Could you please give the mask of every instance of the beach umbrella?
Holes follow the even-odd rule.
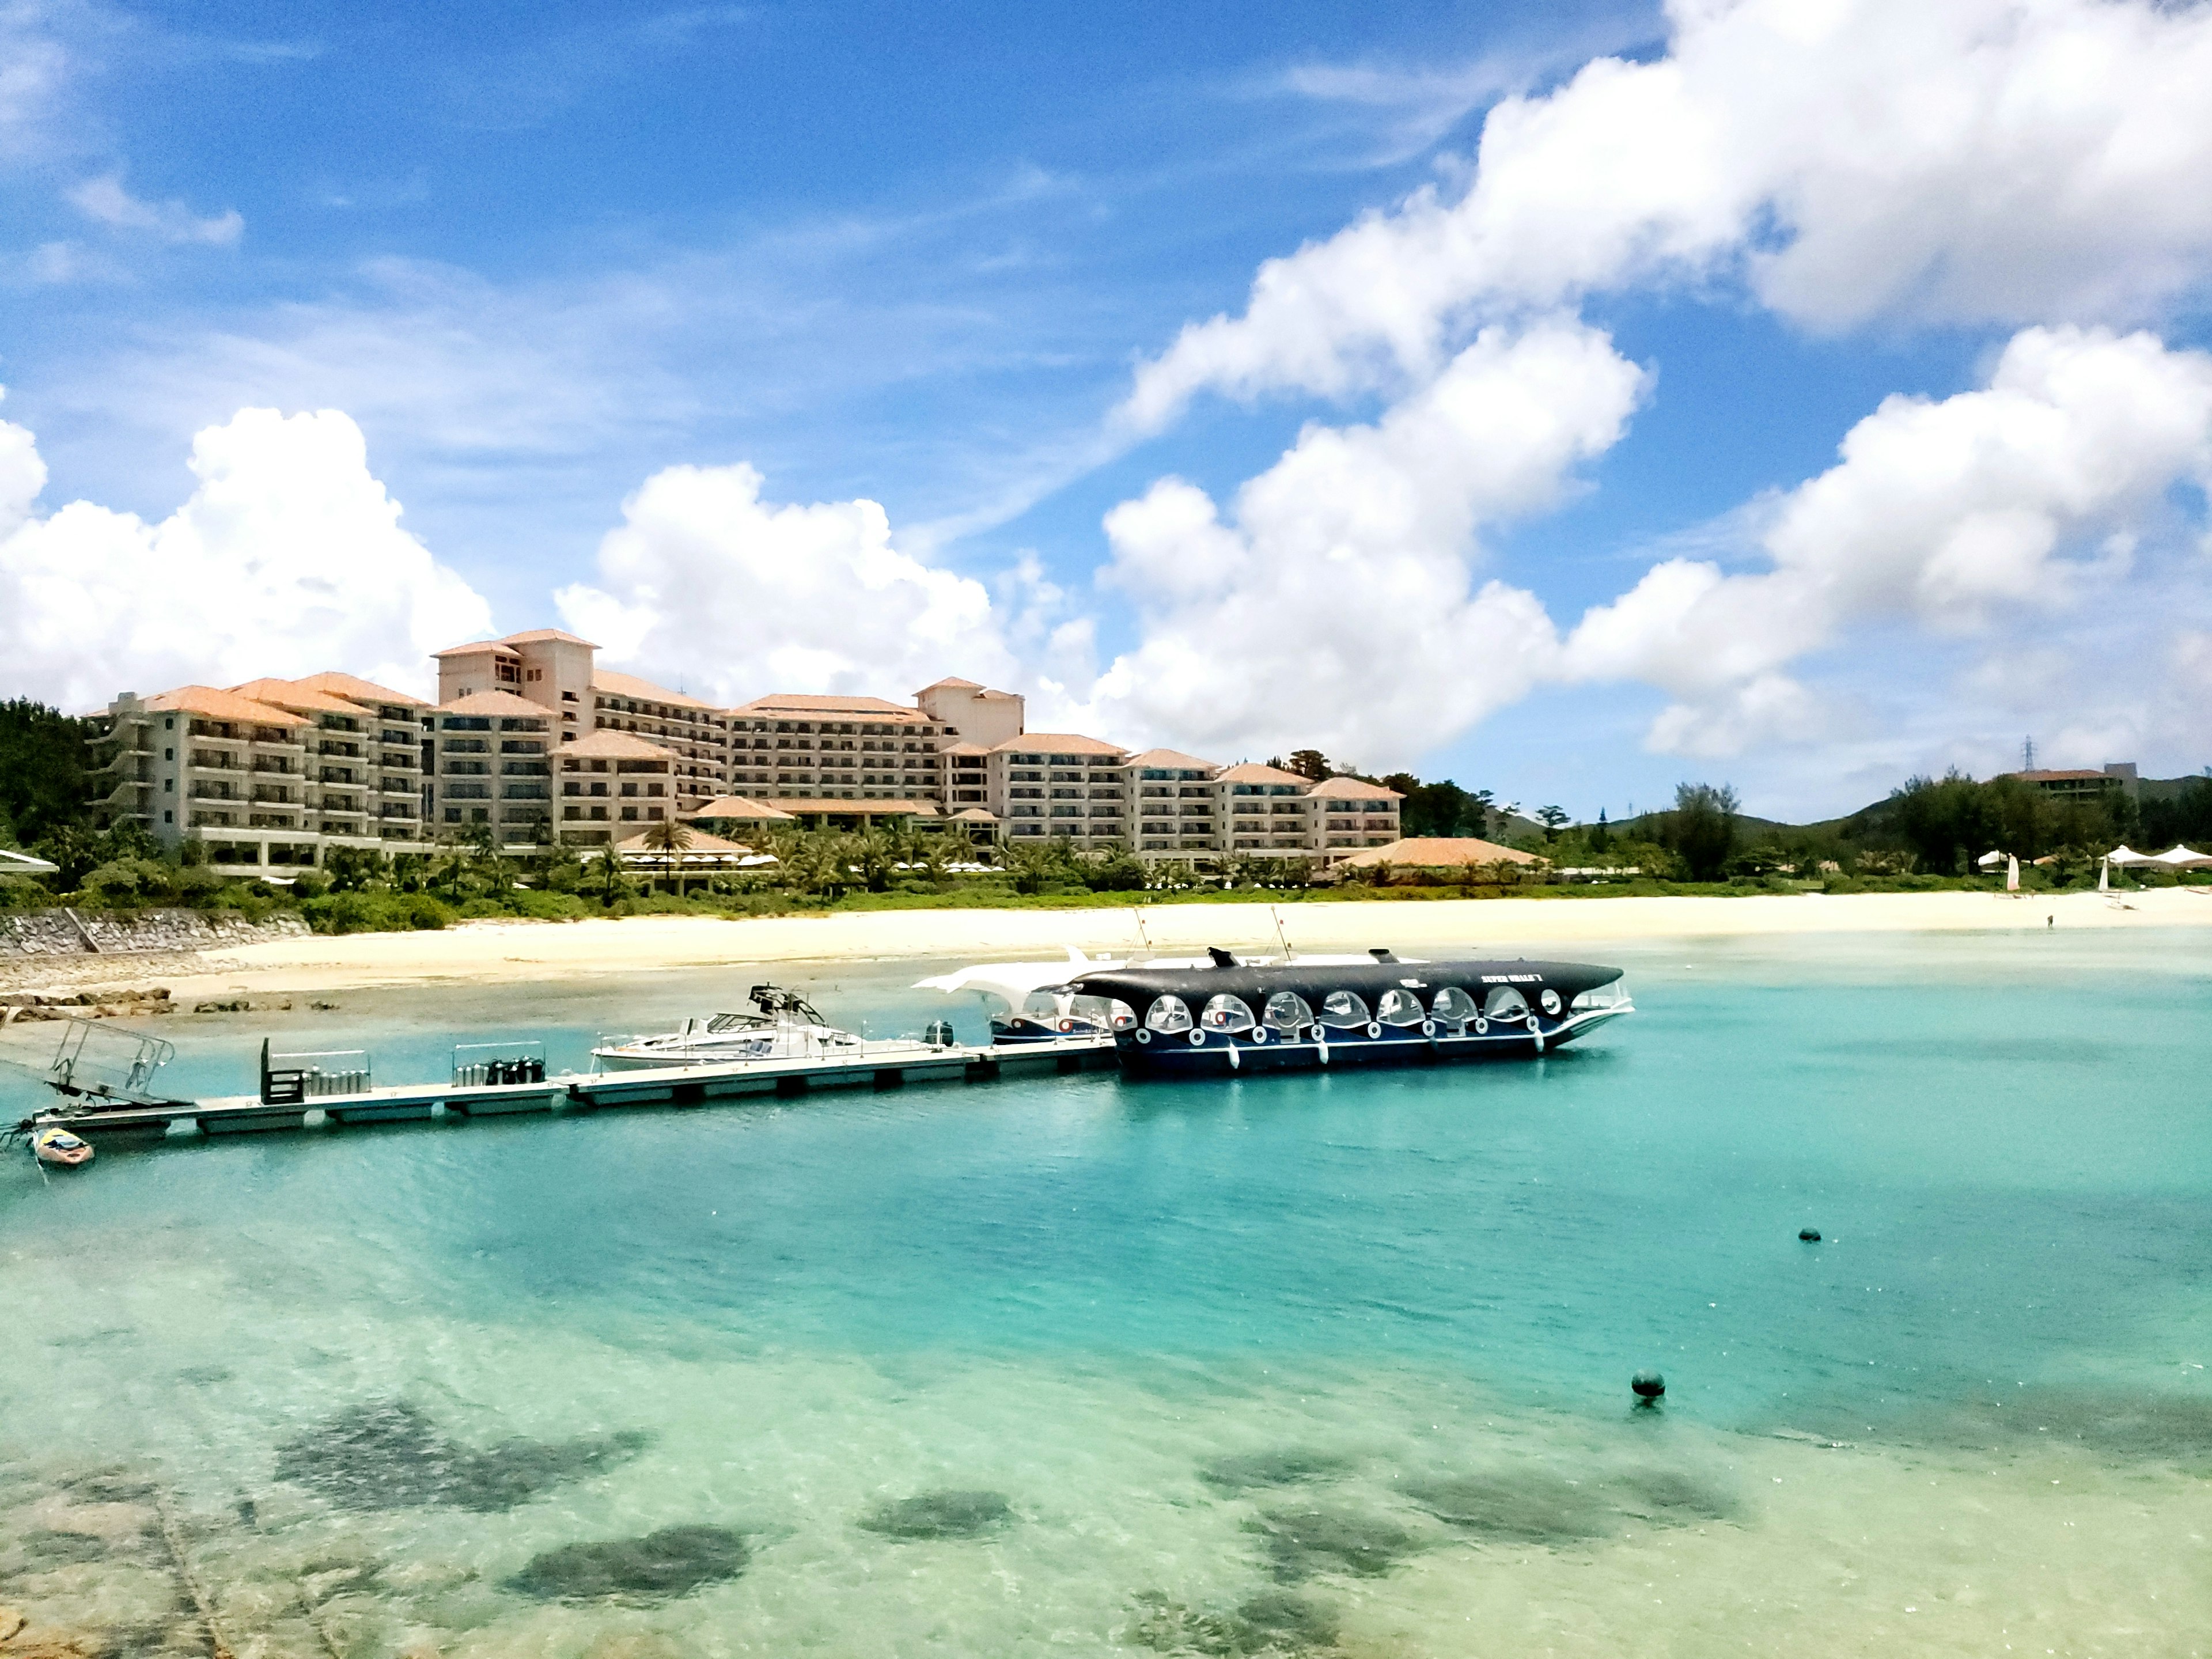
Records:
[[[2133,866],[2155,864],[2159,862],[2158,856],[2135,852],[2123,844],[2106,855],[2105,862],[2110,866]]]
[[[2007,866],[2006,888],[2008,892],[2016,893],[2020,887],[2020,863],[2016,855],[2008,855]]]
[[[2177,870],[2212,867],[2212,855],[2197,853],[2184,845],[2177,844],[2174,848],[2145,860]]]
[[[1994,867],[2003,863],[2006,860],[2007,854],[1998,851],[1992,850],[1978,857],[1976,861],[1978,866],[1986,869]]]

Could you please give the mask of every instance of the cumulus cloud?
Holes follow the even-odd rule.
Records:
[[[1480,527],[1555,501],[1577,465],[1616,443],[1646,386],[1643,371],[1618,355],[1606,335],[1577,322],[1551,319],[1520,331],[1487,329],[1429,385],[1370,426],[1310,426],[1273,468],[1244,483],[1226,520],[1204,491],[1171,477],[1107,515],[1110,583],[1128,596],[1142,623],[1142,643],[1112,663],[1093,690],[1089,713],[1101,730],[1152,737],[1204,753],[1233,756],[1313,743],[1369,765],[1409,763],[1522,695],[1555,664],[1558,638],[1534,597],[1495,580],[1476,586],[1473,568]]]
[[[1855,624],[1894,618],[1945,633],[1971,632],[2012,613],[2051,613],[2073,605],[2087,589],[2124,574],[2134,551],[2133,524],[2179,481],[2212,482],[2212,356],[2169,349],[2150,334],[2066,328],[2025,330],[2008,343],[1984,387],[1940,401],[1893,396],[1850,430],[1836,466],[1762,507],[1759,545],[1771,568],[1729,574],[1715,562],[1675,558],[1656,565],[1628,594],[1586,615],[1565,643],[1565,671],[1579,678],[1641,678],[1677,699],[1657,720],[1648,741],[1661,750],[1724,755],[1764,739],[1819,735],[1824,703],[1789,676],[1790,665]]]
[[[1008,678],[1012,668],[983,585],[900,551],[883,507],[867,499],[807,505],[764,503],[762,475],[747,465],[671,467],[656,473],[623,504],[623,522],[601,542],[598,582],[562,587],[555,597],[568,626],[602,644],[607,659],[726,704],[775,690],[899,695],[954,671],[976,678]]]
[[[125,188],[118,173],[111,173],[84,181],[69,192],[70,202],[89,218],[113,228],[147,233],[170,244],[235,245],[243,231],[244,219],[234,209],[210,217],[197,216],[181,199],[156,203],[134,198]]]
[[[1652,63],[1599,58],[1551,94],[1501,100],[1486,119],[1474,177],[1462,192],[1431,187],[1261,268],[1243,314],[1195,324],[1139,373],[1121,420],[1133,431],[1157,431],[1204,388],[1242,396],[1290,388],[1328,395],[1430,374],[1471,315],[1495,317],[1652,277],[1741,279],[1763,302],[1805,324],[1835,328],[1885,314],[2008,323],[2126,321],[2203,283],[2212,247],[2212,8],[2122,0],[1671,0],[1669,51]]]
[[[121,689],[150,692],[183,683],[230,684],[265,675],[292,677],[340,667],[404,688],[426,689],[428,652],[489,628],[486,602],[398,525],[401,509],[368,469],[365,440],[352,419],[335,410],[289,416],[250,408],[195,436],[189,464],[198,484],[176,512],[156,523],[80,500],[42,517],[36,507],[47,476],[30,431],[0,422],[0,694],[33,696],[76,710],[102,706]]]

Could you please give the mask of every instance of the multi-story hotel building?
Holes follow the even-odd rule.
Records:
[[[163,842],[204,842],[216,862],[275,866],[315,865],[325,846],[384,847],[422,838],[421,701],[349,675],[325,674],[298,681],[260,680],[231,690],[188,685],[145,699],[126,692],[110,705],[102,780],[110,788],[102,802],[112,821],[136,822]]]
[[[1265,765],[1217,763],[1164,748],[1137,753],[1083,734],[1027,732],[1022,697],[950,677],[917,692],[911,704],[853,696],[773,694],[729,709],[596,665],[592,643],[556,629],[538,629],[440,651],[436,706],[341,673],[118,698],[112,706],[106,806],[168,840],[204,839],[221,862],[309,866],[326,846],[386,846],[489,832],[504,845],[610,846],[672,818],[844,827],[890,821],[955,823],[1016,842],[1062,838],[1086,852],[1125,847],[1147,860],[1252,855],[1329,860],[1399,838],[1398,795],[1354,778],[1313,781]]]

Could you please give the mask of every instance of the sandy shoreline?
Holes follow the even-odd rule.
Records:
[[[27,960],[4,975],[15,989],[166,982],[179,999],[505,980],[535,982],[737,964],[933,957],[1008,959],[1057,956],[1066,947],[1121,955],[1139,945],[1138,911],[1115,910],[922,910],[738,920],[653,916],[574,923],[480,922],[435,932],[301,937],[187,958],[68,958],[46,969]],[[1749,938],[1815,933],[2011,932],[2046,928],[2101,930],[2212,927],[2212,896],[2170,888],[2131,896],[2121,909],[2089,893],[2012,900],[1982,893],[1352,902],[1279,907],[1290,942],[1297,950],[1392,948],[1509,952],[1691,938]],[[1274,923],[1267,905],[1151,907],[1142,923],[1156,951],[1274,946]]]

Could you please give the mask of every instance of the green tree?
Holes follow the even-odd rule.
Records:
[[[1547,844],[1557,842],[1559,830],[1569,822],[1569,815],[1561,808],[1556,805],[1547,805],[1540,809],[1536,815],[1539,821],[1544,827]]]
[[[1677,787],[1674,808],[1666,817],[1665,843],[1683,862],[1692,880],[1716,880],[1735,848],[1738,798],[1731,786],[1684,783]]]
[[[1316,782],[1323,781],[1334,774],[1334,769],[1323,752],[1316,749],[1307,748],[1293,750],[1288,757],[1285,769]]]
[[[0,702],[0,844],[31,844],[67,826],[91,829],[97,820],[89,797],[105,781],[91,775],[98,763],[93,749],[101,722],[67,716],[47,705],[21,698]]]

